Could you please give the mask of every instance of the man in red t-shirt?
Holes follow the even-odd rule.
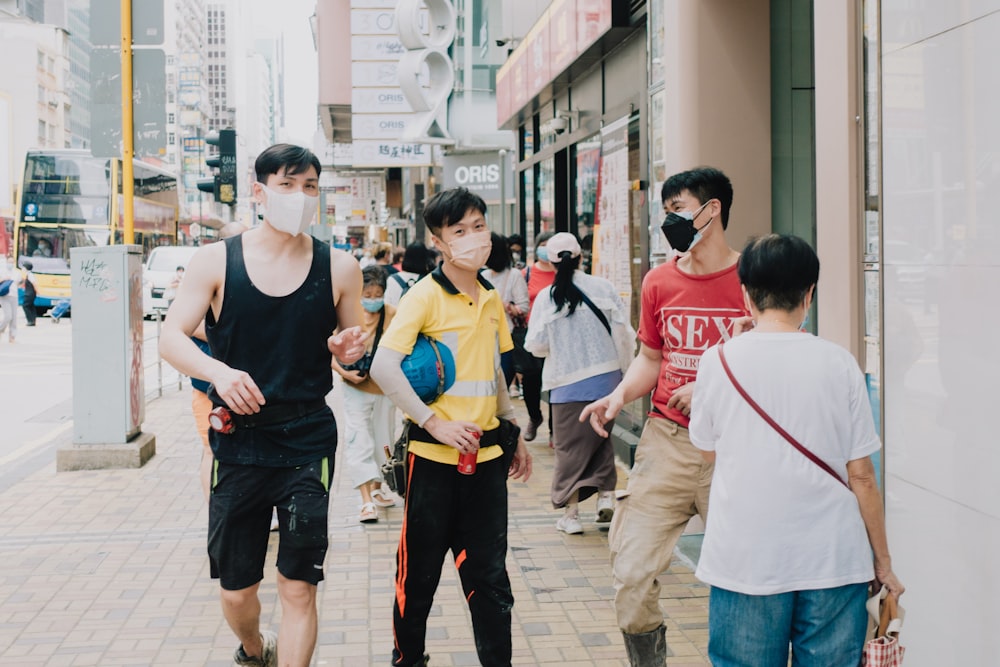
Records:
[[[748,315],[736,271],[739,254],[728,245],[725,235],[733,193],[729,179],[720,170],[704,167],[674,175],[665,182],[660,195],[667,216],[663,231],[677,254],[670,261],[650,271],[644,278],[641,294],[640,352],[615,391],[583,409],[581,421],[588,419],[597,433],[607,436],[606,425],[611,423],[625,404],[652,392],[653,407],[639,440],[626,494],[620,499],[609,533],[614,581],[616,613],[632,667],[665,665],[667,653],[663,615],[658,602],[658,575],[668,568],[676,542],[690,518],[697,514],[706,517],[713,467],[690,442],[687,428],[699,358],[706,349],[731,337],[735,323]]]

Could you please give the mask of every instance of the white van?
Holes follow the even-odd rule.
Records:
[[[191,258],[198,248],[194,246],[159,246],[152,249],[146,261],[143,271],[143,299],[144,317],[154,317],[158,310],[162,316],[168,307],[167,292],[179,266],[186,267]]]

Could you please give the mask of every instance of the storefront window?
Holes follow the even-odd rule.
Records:
[[[863,0],[864,114],[864,231],[864,266],[863,279],[864,291],[865,377],[876,427],[880,433],[883,415],[881,393],[882,365],[882,338],[881,331],[883,280],[881,261],[881,239],[882,233],[880,195],[881,168],[880,113],[880,27],[879,4],[878,0]],[[880,452],[873,460],[881,483],[882,456]]]
[[[556,198],[555,189],[555,162],[552,157],[539,163],[538,184],[538,198],[540,210],[540,217],[539,232],[555,231],[555,202]]]
[[[649,213],[649,235],[650,263],[652,267],[663,262],[671,252],[660,230],[663,214],[659,198],[661,187],[667,176],[664,123],[664,114],[665,90],[661,89],[650,94],[650,145],[649,150],[651,183]]]
[[[599,135],[594,135],[577,144],[575,149],[576,171],[576,190],[575,194],[576,208],[577,228],[583,250],[583,258],[582,269],[589,273],[591,269],[591,254],[593,239],[593,228],[595,217],[597,189],[600,161],[601,143]]]
[[[535,204],[534,167],[530,167],[521,172],[523,181],[522,214],[527,243],[532,246],[535,233]]]
[[[531,122],[521,126],[520,133],[521,137],[521,155],[522,159],[528,159],[534,155],[534,134]]]

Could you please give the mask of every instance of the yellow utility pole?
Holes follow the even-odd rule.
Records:
[[[123,244],[133,244],[135,240],[134,233],[134,141],[133,118],[132,29],[132,13],[131,0],[121,0],[121,86],[123,154],[122,186],[124,227]]]

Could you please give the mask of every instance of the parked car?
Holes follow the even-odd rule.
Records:
[[[154,317],[158,312],[162,315],[168,307],[167,293],[171,282],[174,278],[178,267],[186,267],[191,258],[198,248],[194,246],[158,246],[150,252],[143,269],[143,299],[144,317]]]

